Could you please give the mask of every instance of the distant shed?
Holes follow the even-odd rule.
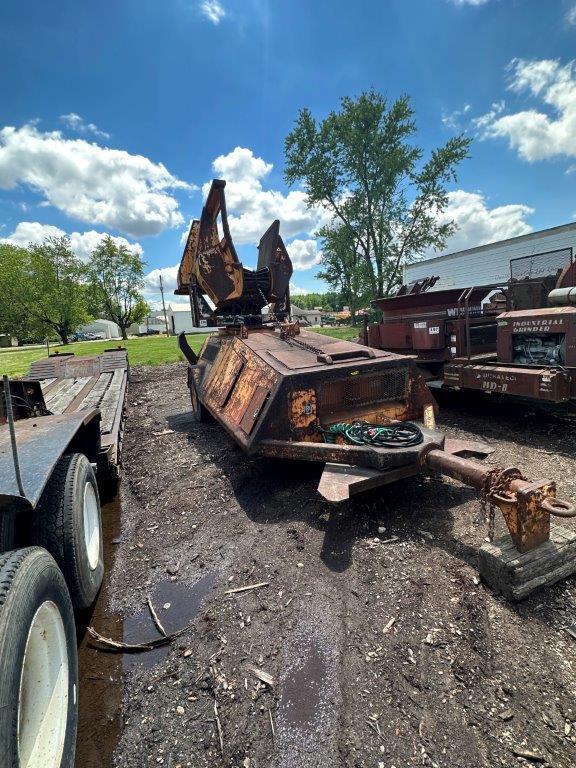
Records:
[[[563,260],[568,263],[573,256],[576,245],[576,222],[563,225],[476,247],[423,260],[405,267],[405,283],[434,275],[440,278],[432,290],[478,286],[507,281],[510,276],[510,261],[517,258],[565,250],[566,254],[558,254],[553,258]]]

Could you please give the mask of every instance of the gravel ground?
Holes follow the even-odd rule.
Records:
[[[132,641],[158,637],[145,604],[149,594],[166,631],[189,625],[168,649],[117,659],[88,648],[82,652],[101,659],[103,674],[113,678],[105,694],[87,686],[83,697],[100,696],[123,703],[113,735],[113,765],[124,768],[148,766],[226,766],[238,768],[412,768],[418,766],[466,768],[541,764],[561,768],[576,766],[575,641],[562,627],[576,619],[574,579],[566,581],[517,605],[509,604],[478,582],[477,550],[487,533],[475,492],[449,480],[423,476],[365,495],[334,509],[316,495],[321,467],[246,457],[217,425],[200,425],[191,419],[183,364],[132,368],[124,451],[125,472],[121,488],[122,528],[102,605],[93,618],[96,629],[119,633],[118,616],[124,616],[124,636]],[[528,476],[556,478],[563,497],[576,498],[575,449],[571,422],[507,406],[478,403],[472,409],[450,400],[444,403],[440,423],[449,435],[488,440],[496,449],[488,463],[519,466]],[[258,583],[267,585],[244,593],[225,594],[226,590]],[[273,677],[271,685],[260,680],[253,668]]]

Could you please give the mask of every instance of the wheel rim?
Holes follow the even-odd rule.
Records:
[[[69,678],[68,654],[64,624],[58,607],[51,601],[44,601],[37,610],[29,631],[24,656],[20,683],[18,709],[18,753],[20,768],[60,768],[67,729]]]
[[[86,481],[84,492],[83,507],[84,539],[88,562],[91,570],[95,570],[98,564],[100,557],[100,517],[98,500],[92,483]]]

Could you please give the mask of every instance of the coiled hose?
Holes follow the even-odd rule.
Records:
[[[328,429],[323,431],[325,443],[334,443],[337,436],[341,435],[350,442],[357,445],[372,445],[377,447],[394,448],[404,448],[418,445],[423,442],[423,434],[418,426],[410,422],[385,425],[363,422],[345,423],[331,424]]]

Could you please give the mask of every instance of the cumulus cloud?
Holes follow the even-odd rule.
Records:
[[[200,13],[209,21],[217,26],[226,15],[226,11],[218,0],[204,0],[199,4]]]
[[[277,190],[264,189],[263,182],[273,169],[273,165],[258,157],[249,148],[237,147],[232,151],[213,160],[214,174],[227,180],[226,197],[229,222],[234,242],[240,244],[251,243],[255,245],[275,218],[281,221],[281,235],[286,240],[299,234],[311,234],[327,220],[327,214],[320,209],[307,207],[306,194],[299,190],[292,190],[285,194]],[[203,188],[204,196],[208,191],[211,183],[206,183]]]
[[[296,239],[287,245],[287,249],[294,268],[296,270],[306,270],[320,263],[322,253],[318,248],[318,242],[314,239]]]
[[[1,238],[0,242],[6,242],[17,246],[26,247],[33,243],[41,243],[46,237],[62,237],[66,235],[65,231],[53,225],[48,225],[37,222],[20,222],[12,234],[5,238]],[[82,261],[88,262],[92,252],[106,234],[92,230],[84,232],[73,232],[69,234],[71,249]],[[118,244],[126,246],[133,252],[141,256],[143,252],[142,246],[138,243],[131,243],[125,237],[115,236],[111,238]]]
[[[576,157],[576,81],[573,61],[563,65],[557,60],[532,60],[514,59],[509,66],[510,78],[508,89],[517,94],[524,93],[543,102],[549,113],[533,109],[529,109],[505,115],[492,111],[476,120],[482,138],[506,138],[511,148],[516,150],[522,159],[532,162],[560,157]]]
[[[292,296],[305,295],[309,293],[310,292],[306,289],[298,286],[292,282],[290,282],[290,295]]]
[[[87,122],[81,117],[75,113],[70,113],[65,115],[61,115],[59,119],[63,122],[68,129],[83,134],[91,134],[100,138],[106,139],[110,138],[111,135],[101,130],[93,123]]]
[[[459,227],[455,234],[451,237],[444,251],[453,252],[525,234],[533,230],[525,219],[535,211],[531,208],[521,204],[511,204],[489,208],[485,196],[478,192],[469,192],[462,190],[455,190],[448,194],[449,202],[447,207],[440,218],[444,221],[454,220]]]
[[[480,6],[486,4],[490,0],[450,0],[454,5],[461,6],[467,6],[465,5],[474,6]]]
[[[155,163],[143,156],[130,154],[125,151],[105,148],[82,139],[67,139],[59,132],[41,132],[31,123],[20,128],[6,127],[0,130],[0,189],[12,189],[21,183],[39,192],[44,198],[43,202],[52,205],[70,216],[89,223],[119,230],[136,237],[157,234],[167,228],[182,225],[183,218],[178,208],[178,202],[169,192],[175,189],[191,189],[189,185],[173,176],[162,163]]]
[[[567,23],[572,26],[576,26],[576,5],[575,3],[567,12],[565,18]]]
[[[154,295],[159,293],[160,276],[162,276],[162,280],[165,294],[172,295],[177,285],[177,276],[179,264],[161,268],[152,269],[144,278],[145,292]]]

